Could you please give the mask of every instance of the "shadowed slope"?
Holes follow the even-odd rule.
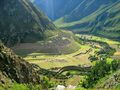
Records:
[[[3,72],[5,75],[5,72],[7,76],[5,77],[8,77],[12,80],[14,80],[19,83],[31,83],[29,82],[34,83],[40,83],[40,79],[38,75],[34,69],[33,69],[32,65],[25,61],[20,57],[14,54],[11,50],[7,48],[2,44],[0,44],[0,72]],[[1,75],[3,76],[2,73]],[[3,81],[4,83],[4,80]]]
[[[29,0],[3,0],[5,1],[0,1],[0,38],[6,45],[11,46],[12,46],[18,43],[31,42],[35,42],[44,38],[44,31],[47,30],[54,30],[56,29],[54,25],[49,21],[47,17],[40,12],[40,11],[35,8]]]

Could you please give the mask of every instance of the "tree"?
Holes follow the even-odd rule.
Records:
[[[116,71],[117,70],[119,65],[119,61],[117,60],[113,60],[111,63],[111,65],[112,71]]]
[[[91,71],[88,75],[86,79],[83,83],[82,86],[86,88],[89,88],[94,86],[94,84],[96,84],[99,79],[105,77],[106,74],[109,74],[110,70],[110,64],[108,64],[106,60],[99,60],[101,61],[97,62],[95,66],[93,66]]]

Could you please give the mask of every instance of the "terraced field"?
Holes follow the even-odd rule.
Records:
[[[97,43],[87,43],[89,44],[81,45],[80,45],[79,49],[76,51],[70,54],[59,54],[59,55],[44,53],[31,53],[29,54],[25,57],[24,58],[31,63],[37,64],[41,67],[46,69],[57,68],[61,68],[65,66],[71,66],[86,65],[90,65],[92,64],[90,60],[89,61],[89,56],[92,55],[94,55],[96,51],[99,51],[102,46],[101,46]],[[111,57],[115,59],[116,58],[120,59],[120,48],[119,46],[120,42],[115,41],[104,38],[88,35],[81,35],[79,34],[78,36],[78,34],[75,36],[86,39],[99,41],[108,43],[110,46],[111,47],[116,49],[116,52],[113,57],[112,55]]]
[[[36,64],[43,68],[48,69],[63,68],[61,67],[70,66],[87,65],[92,65],[91,61],[89,60],[89,56],[97,54],[95,52],[99,51],[102,47],[99,43],[95,42],[88,42],[85,44],[80,44],[77,42],[75,42],[73,38],[71,33],[69,31],[69,35],[64,31],[65,34],[62,33],[62,34],[50,37],[46,42],[42,42],[42,41],[32,44],[28,43],[19,45],[20,46],[15,46],[16,50],[14,51],[16,52],[20,55],[24,55],[24,60],[25,58],[28,62]],[[116,49],[116,53],[115,51],[114,56],[110,56],[114,59],[120,59],[120,42],[115,41],[104,38],[99,37],[90,35],[76,34],[76,37],[84,39],[93,40],[107,43],[111,47]],[[110,60],[112,59],[107,59]],[[31,47],[28,47],[29,46]]]
[[[60,68],[67,66],[72,66],[85,65],[89,65],[89,66],[91,65],[91,61],[89,60],[89,56],[92,55],[94,55],[96,51],[100,50],[101,47],[100,46],[96,44],[98,47],[96,48],[92,46],[89,44],[83,45],[81,44],[78,50],[72,53],[68,54],[61,54],[57,55],[53,54],[46,53],[48,54],[44,53],[33,53],[29,54],[25,57],[23,58],[26,59],[28,62],[36,64],[43,68],[47,69],[51,69]]]
[[[16,51],[21,55],[23,55],[25,52],[26,54],[23,56],[25,60],[33,64],[36,64],[42,68],[49,70],[52,70],[53,72],[57,72],[62,68],[66,67],[67,66],[87,66],[95,65],[96,61],[91,62],[90,58],[88,57],[96,55],[96,52],[99,52],[104,46],[104,44],[97,43],[100,42],[107,43],[109,46],[116,49],[116,51],[113,56],[112,56],[107,59],[109,63],[110,62],[114,59],[120,59],[120,42],[115,41],[104,38],[98,37],[96,36],[76,34],[75,36],[81,39],[83,39],[83,41],[77,42],[73,40],[75,39],[71,36],[65,34],[59,37],[58,35],[50,37],[46,42],[42,42],[42,41],[36,43],[36,45],[34,44],[24,44],[20,46],[16,46],[18,47]],[[60,83],[68,85],[78,85],[80,80],[84,77],[80,71],[70,70],[71,71],[67,70],[69,71],[63,71],[60,75],[65,74],[66,77],[67,73],[70,73],[70,75],[73,75],[67,79],[65,79],[51,78],[51,80],[55,82],[60,84]],[[50,52],[42,52],[45,51],[43,50],[48,51],[50,50]],[[29,48],[27,47],[31,45],[31,48]],[[67,45],[70,47],[66,48],[66,46]],[[27,50],[30,52],[27,53],[26,52]],[[85,42],[86,43],[82,43],[84,40]],[[40,49],[44,47],[44,49],[42,49],[42,50]],[[31,53],[30,51],[28,50],[31,50],[32,49]],[[87,40],[89,40],[90,41],[85,41]],[[45,50],[45,48],[46,48],[48,49]],[[68,50],[69,52],[65,51]],[[63,49],[61,48],[62,46],[63,48]],[[22,51],[22,52],[20,51],[21,49]],[[51,48],[52,46],[52,50]],[[97,42],[94,42],[95,41]],[[61,52],[58,52],[59,51]]]
[[[76,65],[75,66],[87,64],[85,65],[91,65],[91,63],[89,59],[88,60],[89,54],[94,54],[95,50],[93,48],[93,51],[91,51],[88,53],[85,52],[91,48],[89,45],[84,45],[86,46],[81,46],[79,50],[75,52],[70,54],[56,55],[52,55],[48,54],[47,56],[47,54],[39,53],[32,53],[30,54],[26,57],[25,58],[28,62],[36,64],[38,64],[40,67],[48,69],[53,68],[60,68],[66,66],[72,66]],[[79,53],[84,53],[82,54]]]
[[[48,38],[42,41],[40,41],[33,43],[24,43],[17,45],[11,48],[16,52],[16,54],[23,56],[25,56],[32,53],[43,53],[58,54],[67,54],[72,53],[76,51],[80,48],[80,44],[74,40],[73,33],[66,31],[57,31],[59,32],[54,32],[56,33],[52,35],[54,36],[51,36]]]
[[[59,37],[57,35],[52,37],[50,37],[50,39],[45,42],[47,43],[41,42],[37,42],[35,47],[35,45],[36,44],[24,44],[18,47],[17,50],[18,53],[22,53],[22,54],[27,52],[25,51],[30,51],[24,57],[28,62],[36,64],[43,68],[48,69],[63,68],[61,67],[70,66],[87,65],[92,65],[91,61],[89,59],[90,55],[95,55],[95,52],[99,51],[102,47],[102,46],[95,42],[84,44],[79,44],[73,40],[71,36],[64,34],[65,35],[63,35]],[[76,37],[92,40],[104,42],[108,43],[110,46],[111,47],[116,49],[116,52],[113,57],[112,55],[111,57],[115,59],[116,58],[120,59],[120,46],[119,48],[120,42],[115,41],[104,38],[99,37],[95,36],[87,35],[76,34]],[[66,45],[70,46],[69,47],[69,49],[66,48]],[[30,52],[31,48],[33,51]],[[49,51],[50,50],[50,52],[45,52],[45,51]],[[58,46],[60,48],[55,48]],[[30,48],[27,46],[31,46]],[[44,47],[44,49],[40,49]],[[65,51],[68,50],[69,52]],[[58,43],[57,44],[57,45],[54,44]],[[49,49],[51,49],[52,46],[52,50]],[[72,44],[75,43],[74,45]],[[64,47],[65,44],[65,49]],[[67,38],[67,42],[66,40]],[[32,47],[33,45],[34,47]],[[60,40],[61,39],[63,40]],[[53,42],[55,43],[52,43]],[[46,50],[45,49],[46,47]],[[22,49],[22,52],[21,51]],[[52,51],[52,54],[51,52]]]
[[[111,56],[115,59],[120,59],[120,42],[111,40],[109,39],[96,36],[90,35],[76,34],[76,36],[81,38],[86,39],[98,41],[107,43],[110,47],[114,48],[116,51],[114,54],[114,56]]]

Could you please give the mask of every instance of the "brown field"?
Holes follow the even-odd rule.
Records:
[[[16,53],[20,55],[25,55],[23,56],[33,53],[42,53],[57,54],[67,54],[72,53],[78,50],[79,50],[80,46],[80,44],[74,40],[72,34],[69,32],[67,32],[63,31],[63,33],[59,33],[59,35],[53,36],[49,38],[44,41],[39,41],[35,43],[24,43],[17,45],[11,48],[16,52]]]

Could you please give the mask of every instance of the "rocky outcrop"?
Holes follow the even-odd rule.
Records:
[[[31,83],[29,82],[34,83],[40,83],[40,78],[39,76],[33,68],[32,65],[25,61],[20,57],[16,55],[9,49],[2,44],[0,44],[0,72],[1,72],[5,74],[13,81],[15,80],[16,82],[21,83]],[[4,80],[3,81],[4,83]]]
[[[8,84],[12,83],[11,79],[7,76],[5,72],[1,72],[0,70],[0,85],[4,84]]]

